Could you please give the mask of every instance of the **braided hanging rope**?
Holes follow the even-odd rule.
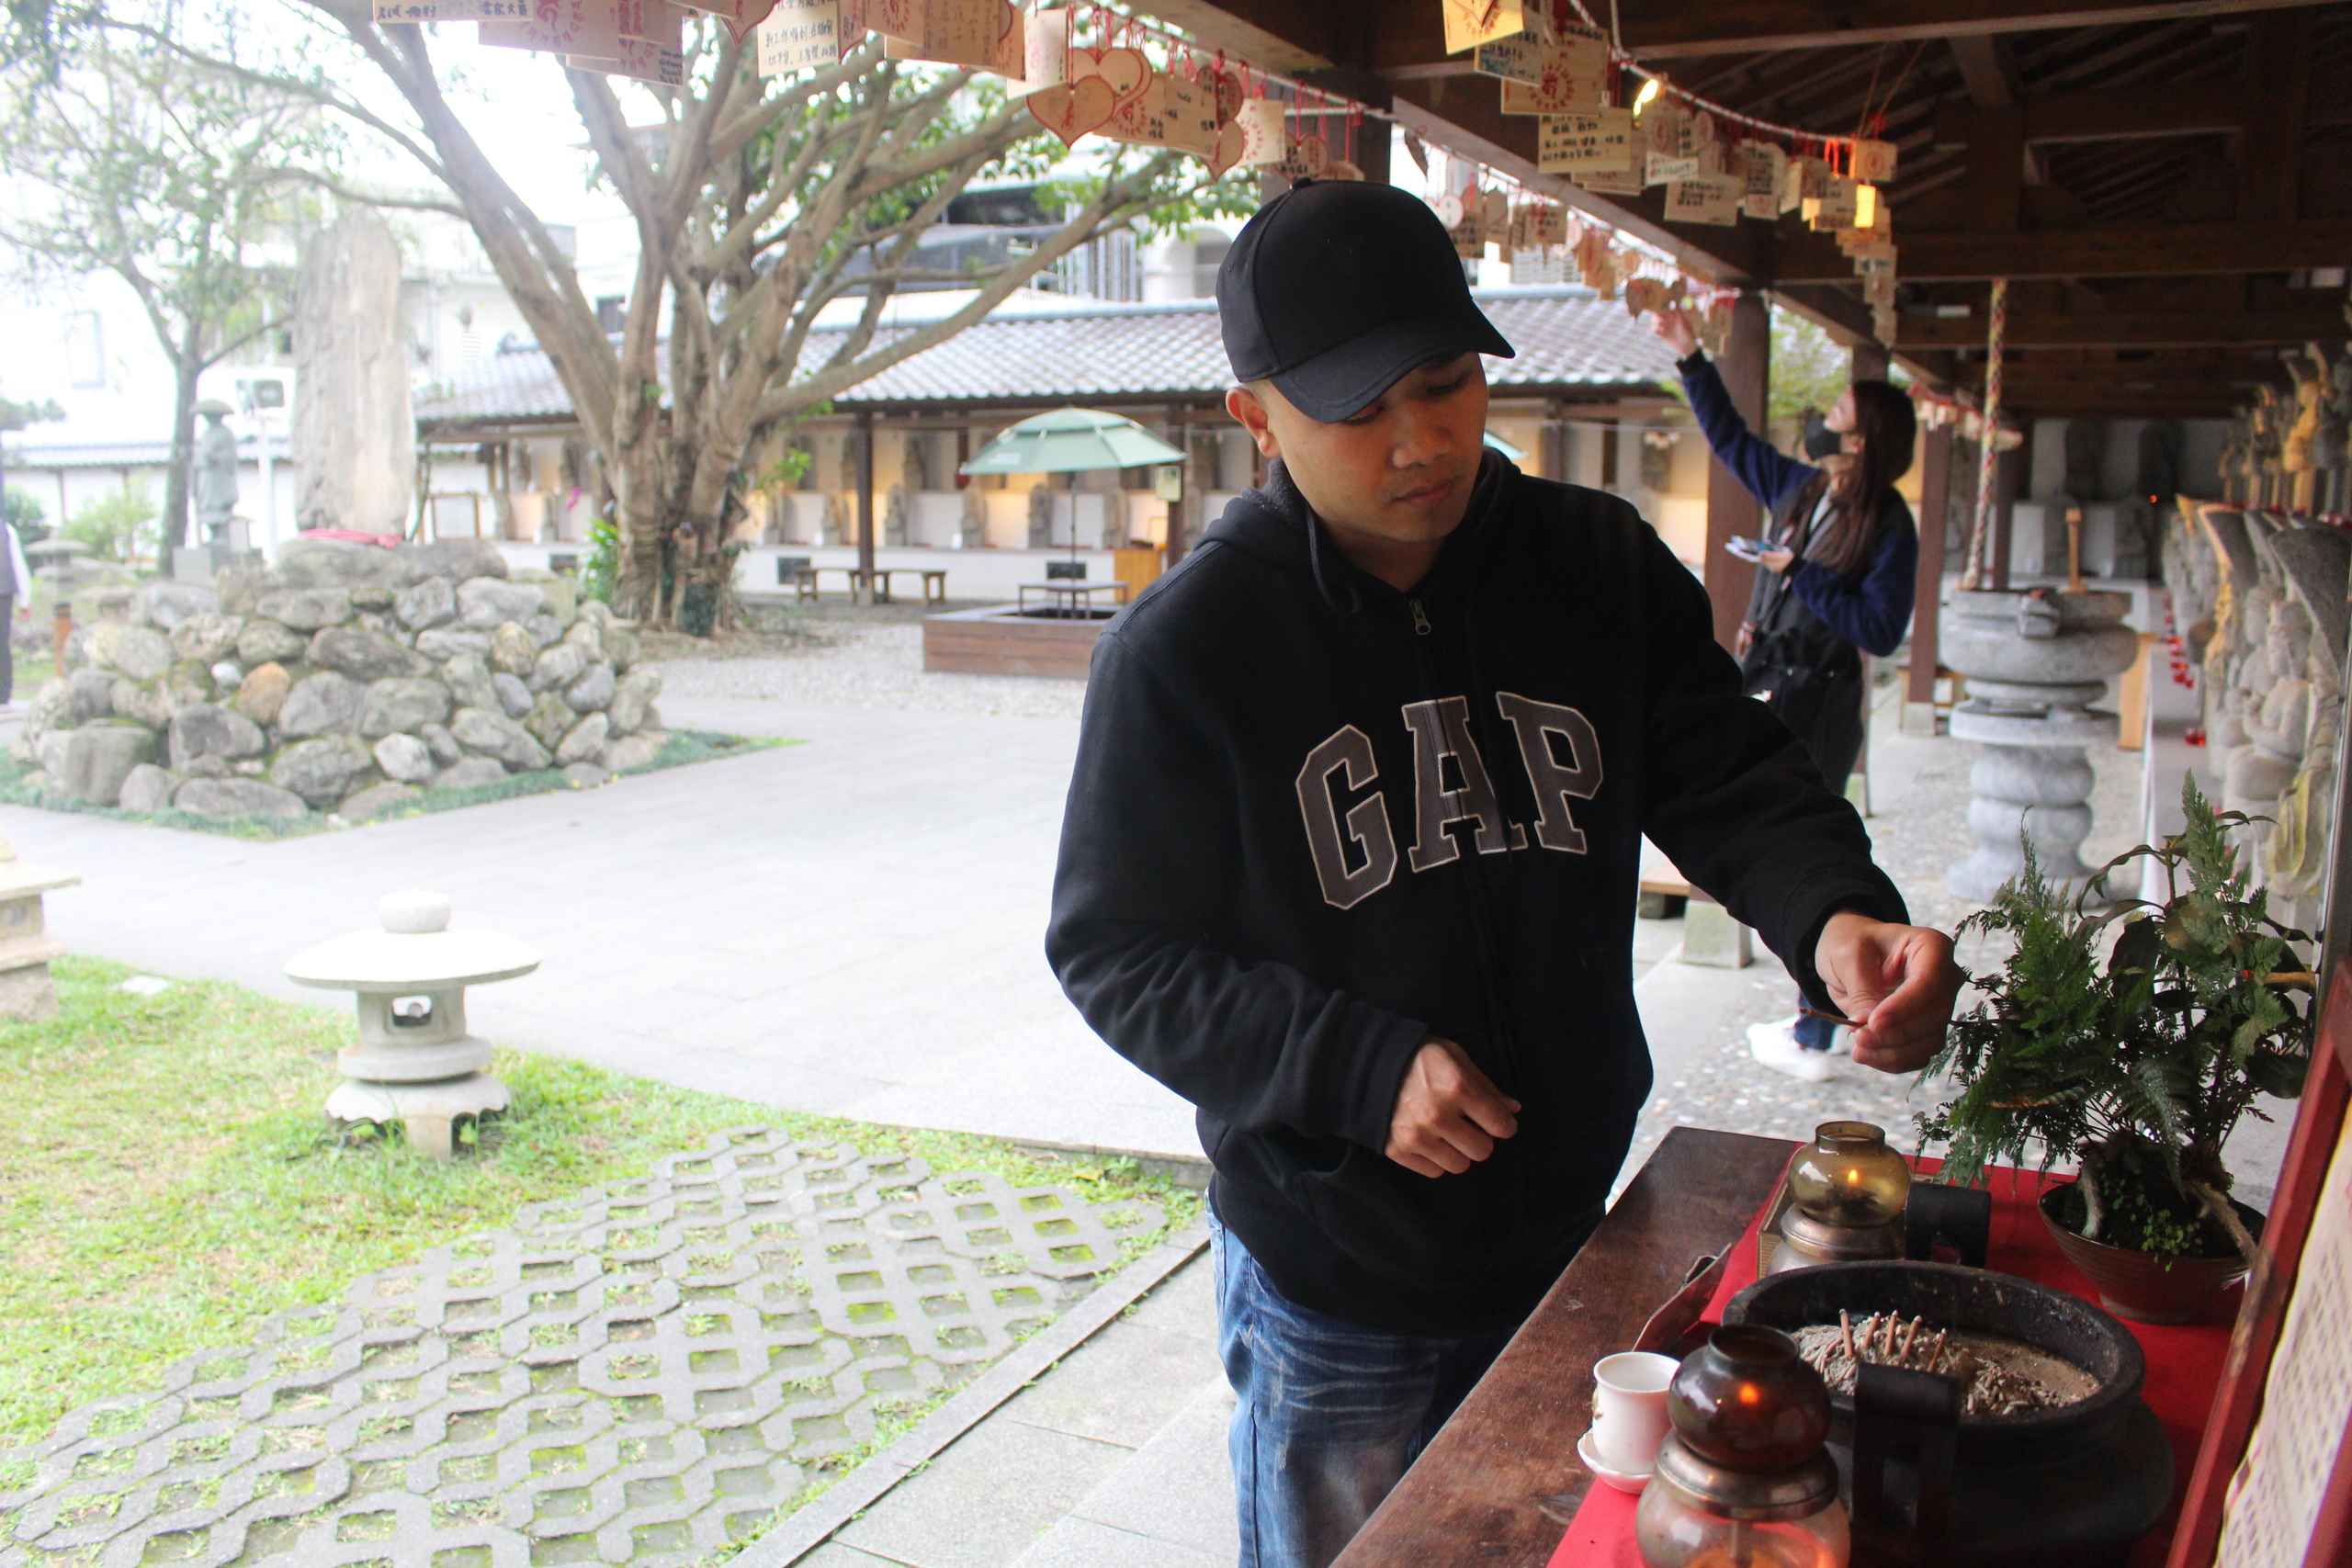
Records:
[[[2007,278],[1992,280],[1987,344],[1987,363],[1977,489],[1967,570],[1961,586],[1972,590],[1984,586],[1992,571],[1993,527],[1998,453],[1998,434],[2002,398],[2003,355],[2007,312]]]

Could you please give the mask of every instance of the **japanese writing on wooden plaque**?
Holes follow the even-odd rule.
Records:
[[[921,31],[905,37],[886,31],[887,57],[993,69],[1003,63],[1009,48],[1018,51],[1018,41],[1007,42],[1020,29],[1021,14],[1005,0],[919,0],[917,21]]]
[[[1527,28],[1521,0],[1441,0],[1447,54],[1459,53],[1488,42],[1519,34]]]
[[[479,41],[487,46],[512,48],[611,60],[618,58],[621,37],[617,11],[611,0],[539,0],[525,16],[508,20],[481,22]]]
[[[1538,168],[1540,172],[1575,174],[1632,168],[1633,118],[1629,110],[1610,108],[1591,113],[1544,117],[1538,124]]]
[[[777,6],[756,30],[756,70],[763,76],[834,64],[843,52],[840,28],[840,0],[778,0]]]
[[[375,0],[374,19],[379,23],[451,21],[492,21],[521,17],[529,12],[529,0]]]
[[[1664,215],[1668,220],[1719,225],[1732,225],[1740,214],[1741,186],[1724,175],[1701,175],[1678,179],[1668,185]]]

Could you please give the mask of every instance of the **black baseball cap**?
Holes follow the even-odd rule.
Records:
[[[1225,348],[1238,381],[1271,380],[1292,403],[1313,419],[1331,423],[1356,414],[1408,373],[1434,358],[1474,351],[1509,359],[1515,352],[1472,300],[1460,258],[1437,214],[1421,199],[1393,186],[1348,181],[1302,181],[1261,208],[1247,224],[1220,265],[1216,289]]]

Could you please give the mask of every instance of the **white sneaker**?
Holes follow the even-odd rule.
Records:
[[[1803,1082],[1823,1082],[1835,1076],[1834,1052],[1805,1049],[1796,1042],[1793,1032],[1796,1019],[1793,1015],[1784,1020],[1752,1025],[1747,1031],[1752,1058],[1758,1064]]]

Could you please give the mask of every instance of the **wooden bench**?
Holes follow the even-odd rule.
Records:
[[[793,581],[800,602],[820,598],[820,573],[834,570],[845,574],[847,591],[854,595],[864,586],[870,586],[873,602],[883,604],[894,603],[890,581],[895,574],[916,576],[920,581],[922,604],[926,607],[946,604],[944,586],[947,569],[903,568],[875,568],[872,573],[873,581],[868,585],[865,570],[853,566],[801,566],[794,570]]]
[[[1028,596],[1034,592],[1046,597],[1054,613],[1078,619],[1083,611],[1091,611],[1094,593],[1112,592],[1115,604],[1125,604],[1131,596],[1132,585],[1125,581],[1116,580],[1101,581],[1064,579],[1042,582],[1021,583],[1017,592],[1017,610],[1026,613]]]

